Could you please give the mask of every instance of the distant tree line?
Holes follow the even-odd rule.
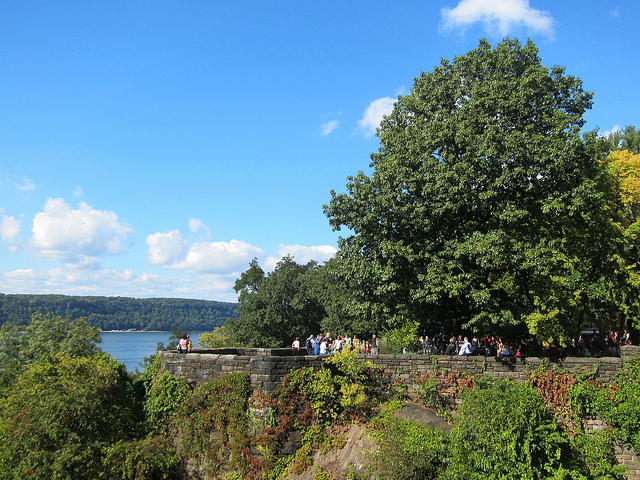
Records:
[[[211,330],[221,325],[229,318],[237,317],[237,303],[175,298],[153,298],[145,299],[118,297],[47,295],[23,294],[0,294],[0,324],[27,325],[34,313],[54,314],[64,317],[85,318],[88,325],[105,330],[123,330],[130,329],[168,331],[179,329],[190,331]]]

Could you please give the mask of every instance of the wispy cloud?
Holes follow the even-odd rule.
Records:
[[[440,28],[444,31],[455,30],[462,30],[476,23],[482,23],[489,34],[504,36],[513,32],[522,26],[531,32],[537,32],[549,36],[553,36],[554,19],[549,12],[535,9],[531,7],[528,0],[462,0],[453,8],[445,7],[441,9],[442,20]]]
[[[622,127],[618,124],[616,124],[612,129],[603,133],[604,136],[608,136],[614,133],[621,131]]]
[[[339,127],[339,121],[334,119],[323,124],[322,123],[321,130],[321,135],[324,137],[328,135],[333,132],[333,131]]]
[[[23,178],[21,183],[17,185],[17,189],[24,191],[30,191],[35,189],[35,186],[30,179],[25,177],[26,178]]]
[[[291,255],[298,264],[305,264],[314,259],[317,263],[322,263],[327,261],[334,256],[337,251],[335,247],[328,245],[313,246],[293,245],[288,245],[280,244],[277,252],[280,258]]]
[[[190,229],[192,233],[199,233],[203,234],[207,237],[211,236],[211,231],[201,220],[191,218],[188,223]]]
[[[364,134],[367,138],[374,136],[376,131],[384,117],[388,115],[393,111],[395,100],[390,97],[382,97],[371,102],[365,111],[362,118],[358,123],[360,129]]]

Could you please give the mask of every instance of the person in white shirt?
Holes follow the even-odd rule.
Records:
[[[462,356],[471,355],[472,351],[471,344],[468,339],[468,337],[465,337],[461,347],[458,353],[458,355]]]

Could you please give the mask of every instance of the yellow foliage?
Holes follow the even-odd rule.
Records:
[[[628,150],[618,150],[610,153],[606,159],[611,171],[618,179],[621,199],[625,205],[630,206],[640,204],[640,154],[634,154]]]

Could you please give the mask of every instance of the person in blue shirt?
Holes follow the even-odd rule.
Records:
[[[323,340],[323,335],[319,333],[315,341],[314,348],[314,355],[319,355],[320,353],[320,347]]]

